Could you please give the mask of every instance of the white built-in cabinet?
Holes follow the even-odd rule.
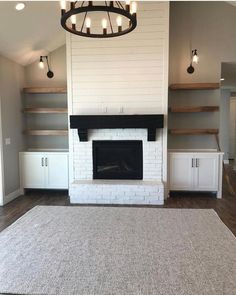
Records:
[[[217,197],[221,199],[222,193],[222,161],[223,153],[217,152],[203,152],[176,151],[172,152],[169,152],[169,191],[206,191],[217,192]]]
[[[21,186],[23,188],[35,188],[58,189],[68,189],[68,152],[20,152],[20,164]]]

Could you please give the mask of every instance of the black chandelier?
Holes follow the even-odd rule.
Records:
[[[96,3],[96,1],[70,1],[70,7],[71,8],[67,9],[67,1],[61,1],[61,24],[64,29],[71,33],[82,36],[86,37],[97,38],[107,38],[119,36],[124,35],[132,31],[136,28],[137,24],[137,6],[136,2],[126,1],[123,3],[120,1],[100,1]],[[93,15],[96,13],[102,15],[101,22],[102,27],[99,28],[95,25],[93,30],[91,27]],[[79,18],[76,16],[82,16]],[[116,23],[114,26],[114,20]],[[116,16],[116,19],[113,18]],[[97,22],[97,18],[95,22]]]

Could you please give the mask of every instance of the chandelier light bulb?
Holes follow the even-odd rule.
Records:
[[[72,25],[72,29],[75,30],[76,30],[76,15],[72,15],[70,18]]]
[[[102,27],[103,29],[107,29],[107,19],[103,19],[102,22]]]
[[[107,33],[107,19],[103,19],[102,22],[103,34],[106,35]]]
[[[67,1],[64,0],[60,1],[61,10],[66,10],[66,2]]]
[[[75,25],[76,23],[76,15],[72,15],[70,19],[71,19],[71,23]]]
[[[91,23],[91,19],[87,17],[85,21],[86,29],[86,33],[89,34],[90,34]]]
[[[119,16],[116,18],[116,22],[118,27],[121,26],[122,26],[122,18],[123,17]]]
[[[136,14],[137,12],[137,3],[136,2],[132,2],[131,7],[131,14]]]
[[[116,20],[116,21],[118,28],[118,32],[121,32],[122,30],[122,17],[120,16],[118,16]]]
[[[90,18],[86,18],[85,24],[86,22],[86,28],[89,28],[90,30],[91,26],[91,19]]]

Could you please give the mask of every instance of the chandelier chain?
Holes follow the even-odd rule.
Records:
[[[124,8],[121,2],[119,1],[117,1],[122,9],[124,9]]]
[[[114,33],[113,30],[113,28],[111,20],[109,11],[107,11],[107,13],[108,17],[111,30],[112,33]],[[107,3],[107,1],[105,1],[105,5],[108,6]]]
[[[87,13],[86,11],[83,21],[81,28],[81,31],[83,31],[84,26],[87,15]]]

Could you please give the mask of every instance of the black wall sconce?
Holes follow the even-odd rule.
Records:
[[[187,72],[190,74],[194,73],[195,69],[192,64],[195,63],[197,64],[199,60],[198,54],[197,53],[197,49],[193,49],[195,50],[192,50],[191,57],[191,61],[189,67],[187,68]]]
[[[49,78],[53,78],[54,76],[54,74],[51,70],[49,65],[48,56],[40,56],[39,67],[42,69],[44,69],[44,63],[43,59],[45,59],[47,64],[48,69],[47,76]]]

